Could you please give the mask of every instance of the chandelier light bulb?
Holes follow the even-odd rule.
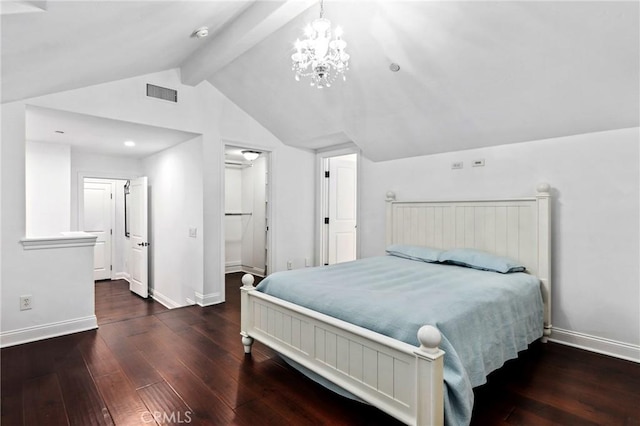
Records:
[[[347,44],[342,38],[343,32],[342,27],[336,27],[332,35],[331,22],[323,17],[324,13],[323,1],[321,0],[320,17],[304,27],[304,40],[297,39],[294,44],[295,52],[291,56],[296,82],[302,77],[311,77],[310,85],[319,88],[329,87],[338,75],[342,75],[343,81],[347,79],[344,74],[349,68],[347,63],[350,57],[345,51]]]

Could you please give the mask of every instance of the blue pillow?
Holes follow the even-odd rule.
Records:
[[[443,250],[440,250],[422,246],[414,246],[410,245],[394,244],[387,247],[386,252],[391,255],[418,261],[433,263],[438,261],[439,257]]]
[[[503,273],[520,272],[525,271],[526,267],[520,263],[510,258],[499,256],[479,250],[462,248],[460,249],[454,249],[443,252],[439,257],[439,261],[445,263],[468,267],[476,269]]]

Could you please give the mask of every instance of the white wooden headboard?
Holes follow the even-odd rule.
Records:
[[[545,304],[545,336],[549,336],[551,331],[551,289],[550,186],[546,184],[539,184],[535,197],[494,200],[430,201],[396,202],[394,192],[387,192],[387,209],[386,244],[407,244],[427,246],[440,249],[463,248],[474,248],[518,260],[526,266],[528,272],[541,279],[543,299]]]

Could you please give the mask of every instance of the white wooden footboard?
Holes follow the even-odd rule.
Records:
[[[244,275],[241,299],[242,308],[241,333],[245,352],[249,353],[254,338],[405,423],[412,425],[443,425],[443,351],[438,348],[441,338],[439,331],[434,327],[427,325],[419,329],[418,336],[421,346],[416,347],[334,318],[256,291],[252,275]]]

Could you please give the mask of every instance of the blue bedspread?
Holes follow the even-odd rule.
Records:
[[[440,348],[446,352],[444,363],[445,401],[445,421],[449,426],[469,424],[473,405],[473,388],[487,382],[485,377],[543,334],[543,306],[538,279],[525,273],[503,274],[450,265],[433,264],[389,256],[382,256],[334,265],[274,273],[258,284],[257,290],[417,346],[417,331],[422,325],[429,324],[437,327],[444,336]]]

